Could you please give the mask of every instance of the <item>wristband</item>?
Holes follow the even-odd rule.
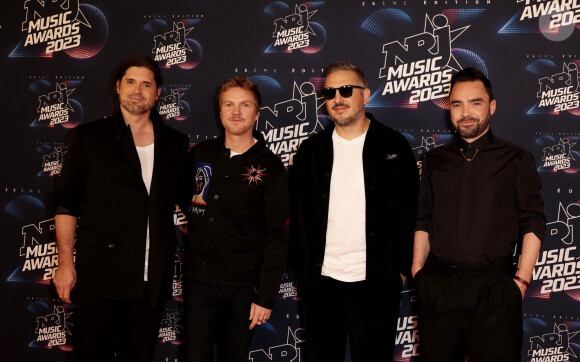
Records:
[[[530,283],[522,278],[516,275],[514,275],[513,279],[518,281],[527,287],[531,286],[530,285]]]

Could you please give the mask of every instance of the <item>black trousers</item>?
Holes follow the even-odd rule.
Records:
[[[522,331],[523,332],[521,308],[522,296],[517,284],[512,280],[511,263],[508,259],[486,266],[466,266],[452,267],[430,256],[424,268],[415,275],[415,285],[418,298],[419,314],[418,325],[419,329],[421,361],[437,362],[464,361],[464,353],[468,354],[471,362],[515,362],[521,360]]]
[[[350,334],[350,342],[351,358],[353,362],[392,361],[401,294],[402,284],[402,279],[398,275],[391,280],[387,281],[364,281],[348,283],[339,281],[323,276],[321,283],[315,286],[302,285],[303,309],[306,334],[306,361],[315,362],[344,362],[348,335]]]
[[[73,332],[73,352],[75,361],[90,362],[121,362],[148,362],[153,361],[154,353],[158,338],[163,309],[162,303],[155,308],[150,307],[145,301],[131,301],[113,300],[77,295],[74,315],[75,321]]]
[[[204,283],[185,277],[184,282],[185,343],[186,362],[214,362],[214,342],[217,342],[218,361],[226,362],[245,362],[248,358],[248,352],[253,332],[249,330],[250,322],[249,318],[251,305],[255,297],[255,289],[251,287],[230,287]]]

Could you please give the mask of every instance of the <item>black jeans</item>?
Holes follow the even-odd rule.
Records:
[[[151,308],[147,302],[148,298],[144,298],[144,301],[132,301],[112,300],[78,295],[74,315],[75,322],[73,332],[73,350],[75,361],[92,362],[105,362],[122,361],[149,362],[153,361],[154,352],[158,339],[160,325],[162,317],[163,307],[161,302],[156,308]]]
[[[515,362],[521,360],[522,326],[521,304],[522,300],[521,292],[512,278],[510,260],[505,260],[486,266],[463,266],[453,268],[430,256],[425,266],[415,276],[415,285],[418,298],[419,314],[418,325],[419,329],[421,361],[438,362],[464,361],[464,353],[468,354],[471,362]]]
[[[392,361],[401,294],[402,284],[402,279],[398,275],[389,281],[375,281],[343,282],[327,277],[322,277],[321,283],[315,286],[304,285],[302,289],[306,336],[306,361],[315,362],[344,361],[348,334],[350,334],[350,342],[351,358],[353,362]]]
[[[209,284],[187,278],[184,278],[185,340],[186,362],[214,362],[214,342],[217,342],[218,361],[226,362],[245,362],[248,358],[248,352],[253,332],[249,330],[250,323],[249,319],[250,309],[256,293],[254,287],[232,287]]]

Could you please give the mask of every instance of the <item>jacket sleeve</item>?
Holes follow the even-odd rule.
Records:
[[[63,168],[61,174],[55,181],[55,191],[54,195],[55,205],[55,214],[61,214],[74,216],[78,217],[82,215],[82,210],[87,174],[88,161],[84,152],[82,136],[78,129],[74,129],[71,133],[71,141],[68,149],[66,153]]]
[[[183,159],[182,169],[179,180],[176,202],[181,210],[185,215],[189,215],[189,205],[192,198],[195,186],[195,181],[193,172],[194,164],[194,149],[191,149]]]
[[[417,163],[410,147],[405,139],[401,136],[401,150],[400,171],[401,175],[399,203],[398,208],[398,215],[399,219],[397,231],[397,239],[400,244],[401,256],[397,261],[397,270],[407,277],[411,277],[411,268],[414,234],[414,228],[417,212],[417,194],[419,186],[419,181]]]
[[[431,230],[431,216],[433,205],[433,196],[430,176],[431,178],[431,170],[429,160],[429,152],[422,157],[421,179],[419,187],[418,200],[418,208],[414,231],[424,231],[430,234]]]
[[[255,303],[270,310],[273,306],[278,294],[282,275],[287,254],[288,242],[288,182],[287,175],[280,161],[277,171],[273,174],[271,182],[266,191],[264,197],[265,209],[265,224],[266,222],[264,253],[260,273],[257,293]]]

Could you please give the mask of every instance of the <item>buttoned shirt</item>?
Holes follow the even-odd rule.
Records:
[[[543,201],[540,190],[541,183],[533,157],[526,149],[493,136],[493,132],[489,131],[470,145],[458,136],[452,141],[427,153],[424,160],[419,195],[418,218],[414,229],[429,232],[430,252],[441,260],[455,264],[487,264],[509,256],[515,244],[528,232],[532,232],[542,241],[545,231],[545,217],[543,211]]]

